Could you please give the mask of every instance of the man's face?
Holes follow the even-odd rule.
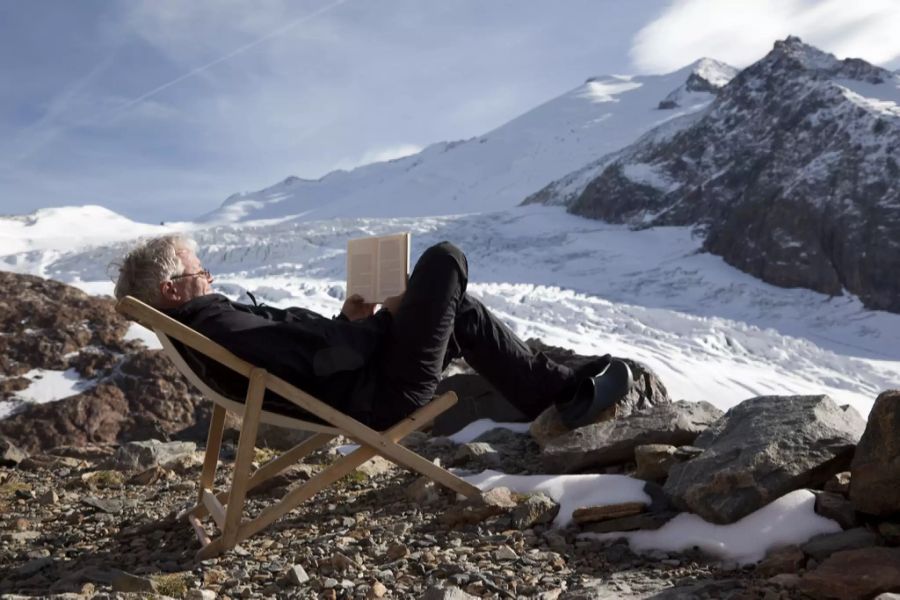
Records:
[[[171,307],[178,306],[195,298],[208,294],[212,292],[211,284],[214,279],[204,269],[200,260],[192,250],[186,249],[180,249],[176,253],[184,266],[183,272],[162,283],[161,290],[166,306]]]

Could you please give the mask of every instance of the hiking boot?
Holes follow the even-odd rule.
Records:
[[[632,372],[625,362],[619,359],[612,359],[606,367],[596,375],[588,377],[581,381],[573,398],[568,402],[557,404],[557,410],[563,424],[571,430],[593,423],[604,411],[614,406],[631,390],[633,383]]]

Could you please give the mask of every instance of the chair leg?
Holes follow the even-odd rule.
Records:
[[[211,489],[214,483],[224,429],[224,423],[226,414],[226,410],[216,403],[212,413],[206,445],[206,449],[200,481],[199,491],[198,504],[202,504],[202,497],[204,489]]]
[[[292,490],[277,503],[265,509],[255,518],[241,524],[237,540],[243,540],[262,530],[306,500],[336,481],[373,456],[379,454],[393,461],[393,457],[369,445],[363,445],[349,455],[344,456],[300,486]],[[405,419],[378,436],[391,446],[410,433],[429,423],[455,401],[455,397],[446,396],[421,408]],[[480,490],[467,482],[416,454],[409,452],[419,458],[430,468],[414,470],[470,498],[480,495]]]
[[[225,522],[222,533],[222,545],[224,549],[230,549],[236,544],[238,529],[243,511],[243,507],[249,482],[251,465],[253,458],[263,398],[266,387],[267,372],[262,369],[253,369],[250,374],[248,390],[244,416],[234,468],[234,473],[226,509]]]

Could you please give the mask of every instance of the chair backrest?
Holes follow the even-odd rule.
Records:
[[[255,366],[238,357],[220,345],[205,336],[134,297],[127,296],[118,301],[115,309],[121,314],[154,332],[162,345],[164,352],[178,370],[207,398],[231,412],[243,415],[245,405],[226,396],[213,388],[190,366],[176,346],[175,339],[190,350],[204,355],[248,379]],[[338,429],[324,425],[269,411],[264,408],[260,420],[264,423],[296,429],[330,433],[342,433]]]

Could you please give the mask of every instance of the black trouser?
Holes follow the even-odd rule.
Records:
[[[462,356],[468,364],[500,391],[513,405],[530,418],[534,418],[553,403],[568,399],[574,393],[575,379],[572,369],[551,360],[542,353],[533,351],[479,301],[467,294],[468,268],[465,254],[451,243],[443,242],[429,248],[418,261],[410,277],[408,288],[393,320],[383,351],[379,354],[380,392],[373,408],[373,420],[377,426],[387,426],[412,412],[432,399],[442,371],[452,359]]]

